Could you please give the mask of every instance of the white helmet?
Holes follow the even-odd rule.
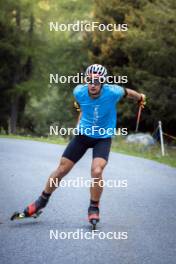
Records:
[[[103,66],[99,64],[93,64],[91,65],[87,68],[85,72],[85,76],[88,76],[94,74],[92,75],[97,75],[99,77],[106,77],[107,73],[107,69]]]

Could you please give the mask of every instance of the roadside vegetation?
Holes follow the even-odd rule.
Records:
[[[165,145],[165,153],[166,151],[164,158],[161,154],[161,151],[160,146],[157,142],[154,146],[147,146],[147,147],[142,145],[131,143],[127,143],[124,138],[118,137],[117,137],[113,140],[112,145],[112,151],[115,152],[128,155],[135,156],[152,160],[169,165],[169,166],[176,167],[176,147],[167,145]],[[58,144],[66,145],[67,144],[69,140],[66,138],[53,136],[47,137],[37,137],[27,136],[7,135],[0,135],[0,138],[11,138],[23,140],[31,140],[43,142],[47,143]]]

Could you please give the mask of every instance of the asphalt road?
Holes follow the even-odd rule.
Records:
[[[38,197],[44,186],[49,174],[55,167],[65,147],[61,146],[38,142],[9,139],[0,139],[0,262],[4,264],[41,263],[53,264],[58,263],[91,263],[147,264],[176,264],[176,169],[156,162],[111,152],[109,162],[104,173],[104,179],[118,181],[119,185],[125,180],[128,187],[105,188],[101,202],[101,221],[98,226],[99,230],[94,238],[88,239],[76,239],[65,237],[70,232],[76,232],[83,235],[91,230],[87,220],[87,209],[89,202],[89,191],[87,187],[78,188],[70,187],[60,188],[53,194],[47,207],[40,218],[12,222],[8,219],[14,211],[21,210],[28,204]],[[86,180],[90,180],[91,149],[85,155],[67,176],[64,180],[73,180],[82,178]],[[112,239],[103,238],[110,232],[117,235]]]

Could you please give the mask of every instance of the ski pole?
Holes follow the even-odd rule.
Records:
[[[137,117],[136,128],[135,132],[138,132],[139,124],[142,110],[142,106],[140,104]]]
[[[139,103],[139,108],[137,117],[136,128],[135,132],[138,132],[139,124],[142,111],[142,110],[144,107],[146,103],[146,96],[143,94],[141,94],[141,100],[137,103]]]

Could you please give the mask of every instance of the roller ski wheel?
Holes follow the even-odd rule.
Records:
[[[99,218],[99,209],[98,207],[94,207],[90,206],[88,209],[88,219],[92,226],[92,230],[96,230],[96,226],[100,219]]]
[[[35,219],[39,217],[42,212],[43,211],[39,211],[29,216],[26,216],[25,213],[14,212],[10,219],[11,221],[16,220],[21,220],[27,218],[35,218]]]
[[[99,221],[95,220],[97,219],[92,219],[90,222],[92,226],[92,230],[96,231],[94,230],[96,230],[96,226]]]

